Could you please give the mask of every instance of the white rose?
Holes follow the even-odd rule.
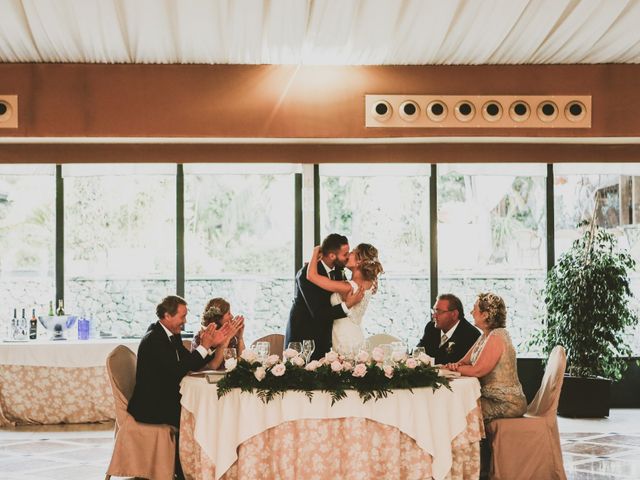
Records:
[[[386,377],[390,379],[392,378],[394,374],[394,370],[392,366],[388,366],[388,365],[383,367],[384,373]]]
[[[418,360],[422,363],[426,365],[430,365],[432,364],[432,360],[430,356],[429,356],[425,353],[420,353],[418,357]]]
[[[331,370],[335,372],[339,372],[343,369],[343,365],[337,360],[336,360],[331,363]]]
[[[296,356],[291,359],[291,361],[292,363],[297,366],[300,367],[304,366],[305,362],[303,358],[299,355]]]
[[[268,356],[265,363],[267,367],[274,365],[280,361],[280,357],[276,354],[275,354]]]
[[[254,373],[255,378],[259,381],[261,381],[265,378],[266,374],[266,369],[263,367],[257,367]]]
[[[351,362],[347,361],[346,361],[344,362],[343,363],[343,368],[345,371],[349,371],[353,370],[353,365]]]
[[[284,364],[282,363],[278,363],[271,369],[271,373],[275,376],[278,377],[284,375],[286,368]]]
[[[368,352],[363,350],[360,350],[356,358],[358,362],[366,363],[369,359],[370,356]]]
[[[257,354],[256,353],[253,349],[247,348],[242,352],[241,357],[241,358],[250,363],[251,363],[255,362],[257,358]]]
[[[291,348],[287,348],[284,352],[284,357],[287,359],[291,359],[297,356],[300,353],[296,350]]]
[[[329,351],[325,356],[327,363],[332,363],[338,360],[338,355],[336,352],[332,351]]]
[[[352,376],[357,377],[363,377],[365,376],[367,372],[367,368],[365,364],[364,363],[360,363],[356,365],[352,374]]]
[[[384,359],[384,353],[382,349],[378,347],[375,347],[372,352],[372,357],[374,361],[378,362],[382,362]]]
[[[405,365],[406,363],[407,368],[411,369],[415,369],[416,368],[418,364],[417,360],[413,358],[409,358],[408,360],[407,358]]]
[[[237,364],[237,359],[233,358],[229,358],[225,360],[224,365],[226,371],[231,371],[236,368]]]
[[[316,360],[313,360],[307,364],[305,368],[308,371],[315,371],[321,364],[322,363]]]
[[[400,362],[404,360],[405,358],[405,354],[406,353],[397,351],[392,353],[392,360],[396,362]]]

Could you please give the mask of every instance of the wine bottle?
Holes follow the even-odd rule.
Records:
[[[26,318],[25,309],[26,308],[22,308],[22,317],[21,315],[19,326],[20,324],[20,339],[25,341],[28,337],[29,333],[29,328],[28,326],[29,324]]]
[[[60,299],[58,301],[58,307],[56,313],[57,316],[63,316],[65,315],[63,305],[63,301],[64,300]]]
[[[49,301],[49,307],[48,316],[54,316],[53,306],[53,302],[51,301]]]
[[[17,312],[17,308],[14,308],[13,315],[11,322],[10,330],[9,334],[9,338],[15,340],[17,337],[18,325]]]
[[[29,329],[29,336],[30,340],[36,340],[37,338],[37,326],[38,322],[35,313],[35,309],[36,308],[32,309],[32,316],[30,320]]]

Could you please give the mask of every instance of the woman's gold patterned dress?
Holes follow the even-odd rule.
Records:
[[[517,373],[516,354],[510,336],[505,328],[496,328],[487,335],[480,336],[472,348],[471,363],[475,364],[490,336],[500,336],[503,340],[505,348],[493,370],[483,377],[479,378],[481,386],[481,407],[485,423],[497,418],[520,417],[526,412],[527,404]]]

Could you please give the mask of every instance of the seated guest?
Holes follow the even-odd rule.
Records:
[[[457,362],[465,355],[480,336],[480,332],[464,318],[464,310],[460,299],[452,294],[441,294],[431,311],[433,320],[426,325],[423,336],[417,346],[424,347],[427,354],[435,359],[435,364],[443,364]]]
[[[477,298],[472,314],[476,326],[482,330],[482,335],[460,362],[448,364],[446,367],[467,376],[474,376],[479,378],[481,385],[481,406],[485,424],[496,418],[515,417],[520,417],[526,412],[527,404],[517,373],[516,362],[516,353],[509,335],[505,328],[506,322],[506,307],[502,298],[492,293],[480,293]]]
[[[241,355],[245,348],[245,343],[243,338],[244,326],[244,316],[238,316],[234,317],[230,310],[230,306],[229,302],[222,298],[213,298],[207,304],[202,315],[201,324],[202,326],[201,331],[196,334],[192,342],[191,351],[195,350],[200,344],[200,336],[210,324],[215,324],[217,328],[221,328],[226,324],[233,321],[240,322],[242,325],[235,335],[230,337],[218,346],[212,359],[206,364],[205,368],[216,370],[224,367],[224,361],[223,354],[225,348],[236,348],[237,357]]]
[[[211,347],[218,347],[235,335],[242,326],[242,321],[229,322],[219,329],[214,323],[201,333],[199,347],[191,353],[184,347],[180,334],[183,326],[186,322],[187,304],[183,298],[176,296],[167,296],[156,308],[158,322],[150,325],[138,348],[136,374],[136,382],[132,396],[128,404],[128,412],[139,422],[155,424],[168,424],[178,427],[180,418],[180,398],[179,385],[183,377],[190,371],[196,371],[214,356]]]

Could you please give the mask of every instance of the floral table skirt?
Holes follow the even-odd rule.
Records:
[[[260,480],[304,478],[308,480],[333,478],[350,479],[382,478],[387,479],[427,479],[431,477],[431,456],[417,446],[414,440],[396,428],[363,418],[341,418],[337,419],[309,419],[287,422],[265,431],[243,443],[238,450],[238,459],[222,478],[226,480],[250,478]],[[476,408],[467,415],[467,428],[452,441],[453,464],[447,479],[456,480],[479,479],[480,461],[479,441],[484,433],[480,409]],[[183,407],[180,434],[180,459],[187,480],[206,480],[215,478],[215,465],[200,448],[193,436],[195,421],[194,416]]]
[[[105,367],[70,368],[14,365],[0,365],[0,426],[34,424],[80,423],[108,421],[115,419],[115,411],[112,393]]]

